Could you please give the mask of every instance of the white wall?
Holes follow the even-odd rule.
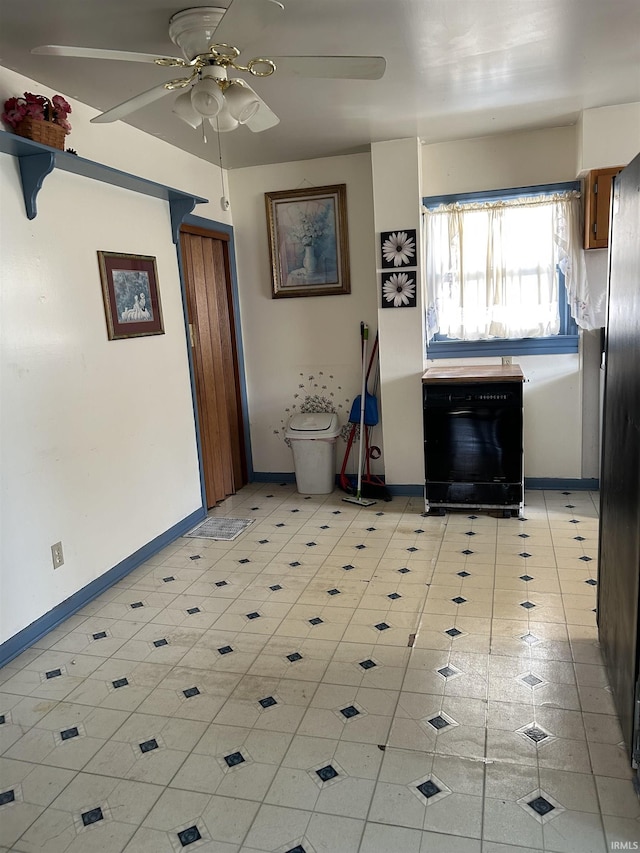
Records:
[[[16,159],[0,153],[1,386],[1,501],[0,642],[9,638],[201,506],[200,485],[176,247],[172,244],[168,203],[57,170],[46,178],[38,199],[38,217],[27,220]],[[202,196],[219,176],[218,169],[120,123],[105,130],[87,124],[94,111],[73,101],[72,133],[67,142],[83,156]],[[108,342],[96,250],[156,256],[165,335]],[[26,91],[48,93],[37,83],[0,68],[0,99]],[[53,572],[50,546],[62,539],[66,565]],[[219,216],[213,205],[199,206],[200,215]]]
[[[386,481],[394,485],[416,485],[424,482],[424,468],[421,377],[424,371],[424,340],[422,291],[422,272],[420,266],[420,238],[421,198],[419,194],[421,162],[419,140],[410,138],[372,144],[372,174],[377,257],[379,268],[381,264],[379,240],[381,232],[416,229],[416,256],[413,264],[415,271],[407,272],[416,279],[417,307],[379,308],[382,419],[385,439],[384,448]],[[381,287],[379,272],[377,287]]]
[[[372,340],[376,330],[377,302],[371,183],[371,162],[368,153],[348,156],[233,170],[229,175],[237,258],[240,306],[248,391],[253,467],[256,472],[293,472],[293,457],[284,440],[284,427],[306,394],[321,394],[334,400],[342,424],[347,421],[351,401],[360,391],[360,321],[368,322]],[[272,299],[264,192],[346,183],[351,279],[351,295]],[[345,447],[344,442],[338,439],[336,466],[339,470]],[[379,430],[375,430],[373,443],[380,444]]]
[[[577,173],[583,173],[590,170],[628,164],[640,151],[640,102],[589,109],[583,112],[578,127],[579,139]]]

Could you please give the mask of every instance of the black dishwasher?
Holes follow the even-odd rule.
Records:
[[[448,507],[482,507],[509,510],[515,514],[521,510],[523,501],[522,381],[514,382],[482,382],[423,385],[424,444],[425,464],[425,507],[430,512]]]

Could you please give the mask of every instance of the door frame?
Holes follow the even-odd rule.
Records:
[[[233,326],[231,330],[234,341],[237,357],[238,381],[246,466],[248,482],[252,482],[254,478],[249,423],[245,365],[241,326],[240,307],[238,289],[234,234],[233,227],[227,224],[193,215],[186,215],[181,224],[201,229],[209,236],[215,239],[216,233],[227,235],[230,285],[233,313]],[[205,482],[195,374],[195,368],[191,343],[184,264],[179,238],[175,246],[177,251],[185,329],[185,339],[187,350],[199,470],[202,506],[208,513]]]

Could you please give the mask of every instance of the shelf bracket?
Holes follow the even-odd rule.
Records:
[[[43,184],[44,178],[53,171],[55,163],[55,154],[51,153],[41,153],[25,156],[19,156],[19,164],[25,204],[28,219],[33,220],[37,214],[37,208],[36,204],[37,196]]]
[[[191,213],[195,207],[201,200],[196,197],[182,196],[179,197],[170,195],[169,200],[171,223],[171,227],[174,245],[178,243],[180,227],[185,217]]]

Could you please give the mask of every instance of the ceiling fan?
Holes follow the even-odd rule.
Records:
[[[173,15],[169,23],[169,37],[182,51],[184,58],[160,57],[150,54],[83,47],[48,45],[34,48],[31,52],[37,54],[150,63],[165,67],[184,68],[187,76],[160,83],[93,118],[94,124],[116,121],[175,91],[181,91],[173,104],[173,112],[193,127],[204,127],[206,121],[218,132],[231,131],[244,124],[253,132],[263,131],[278,124],[279,119],[244,79],[231,75],[240,72],[259,78],[275,74],[302,77],[359,79],[380,79],[385,72],[386,62],[382,56],[290,56],[254,57],[244,64],[239,61],[241,51],[235,44],[251,43],[262,30],[277,20],[284,7],[278,0],[233,0],[228,8],[205,6],[183,10]]]

